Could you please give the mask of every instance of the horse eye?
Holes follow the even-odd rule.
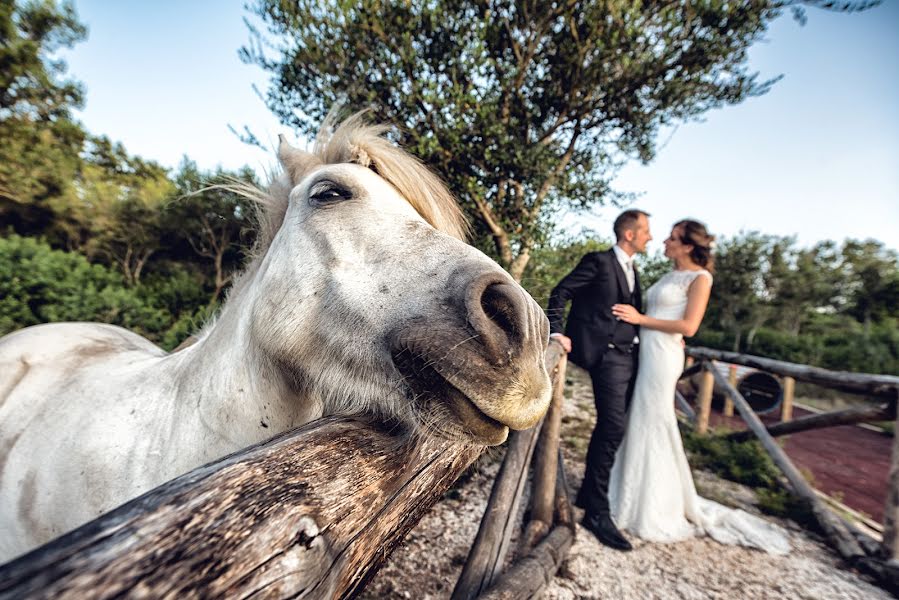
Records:
[[[309,195],[310,204],[316,206],[320,206],[332,204],[350,199],[353,195],[349,190],[330,181],[324,181],[316,184],[311,188]]]

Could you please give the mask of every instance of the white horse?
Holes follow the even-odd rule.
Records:
[[[548,407],[551,386],[542,361],[548,338],[548,323],[539,306],[494,262],[462,241],[464,225],[459,208],[439,179],[412,157],[383,139],[384,128],[364,125],[357,115],[336,128],[325,125],[311,154],[281,142],[278,153],[284,172],[266,191],[251,191],[262,207],[256,255],[233,288],[218,318],[203,329],[194,345],[170,354],[126,329],[103,324],[63,323],[33,326],[0,339],[0,563],[49,540],[186,471],[325,415],[371,413],[406,424],[406,430],[483,444],[501,444],[509,430],[533,427]]]

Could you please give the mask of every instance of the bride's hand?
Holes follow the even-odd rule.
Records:
[[[627,304],[616,304],[612,306],[612,312],[614,316],[621,320],[634,325],[640,325],[643,319],[643,315],[637,311],[637,309],[631,305]]]

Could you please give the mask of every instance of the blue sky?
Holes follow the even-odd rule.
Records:
[[[899,0],[885,0],[883,5],[862,14],[844,15],[809,8],[804,28],[786,15],[774,23],[765,39],[750,50],[750,66],[765,78],[784,75],[769,94],[705,114],[704,121],[684,124],[663,133],[657,158],[648,165],[628,164],[615,182],[619,189],[643,193],[635,205],[653,214],[654,249],[659,249],[671,223],[688,215],[705,221],[713,232],[731,236],[744,229],[797,237],[804,246],[820,240],[874,237],[899,250],[899,60]],[[130,152],[174,168],[185,154],[205,168],[250,166],[261,172],[272,169],[275,155],[242,144],[227,127],[249,125],[264,143],[273,147],[279,133],[292,134],[270,114],[250,86],[266,87],[266,75],[258,67],[241,64],[236,50],[248,40],[241,1],[102,2],[85,0],[74,2],[81,20],[90,28],[89,39],[63,54],[72,76],[86,84],[86,107],[77,115],[90,131],[123,142]],[[618,208],[604,206],[590,215],[568,216],[564,222],[571,231],[586,229],[606,234]]]

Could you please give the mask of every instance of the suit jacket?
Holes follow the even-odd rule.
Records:
[[[570,299],[572,304],[564,332],[573,342],[569,360],[589,370],[607,350],[612,342],[628,342],[639,328],[618,320],[611,312],[612,305],[620,303],[633,305],[642,312],[641,290],[639,277],[635,268],[635,285],[633,294],[629,291],[625,274],[612,249],[605,251],[586,254],[579,263],[552,291],[547,311],[552,333],[562,333],[564,309]]]

